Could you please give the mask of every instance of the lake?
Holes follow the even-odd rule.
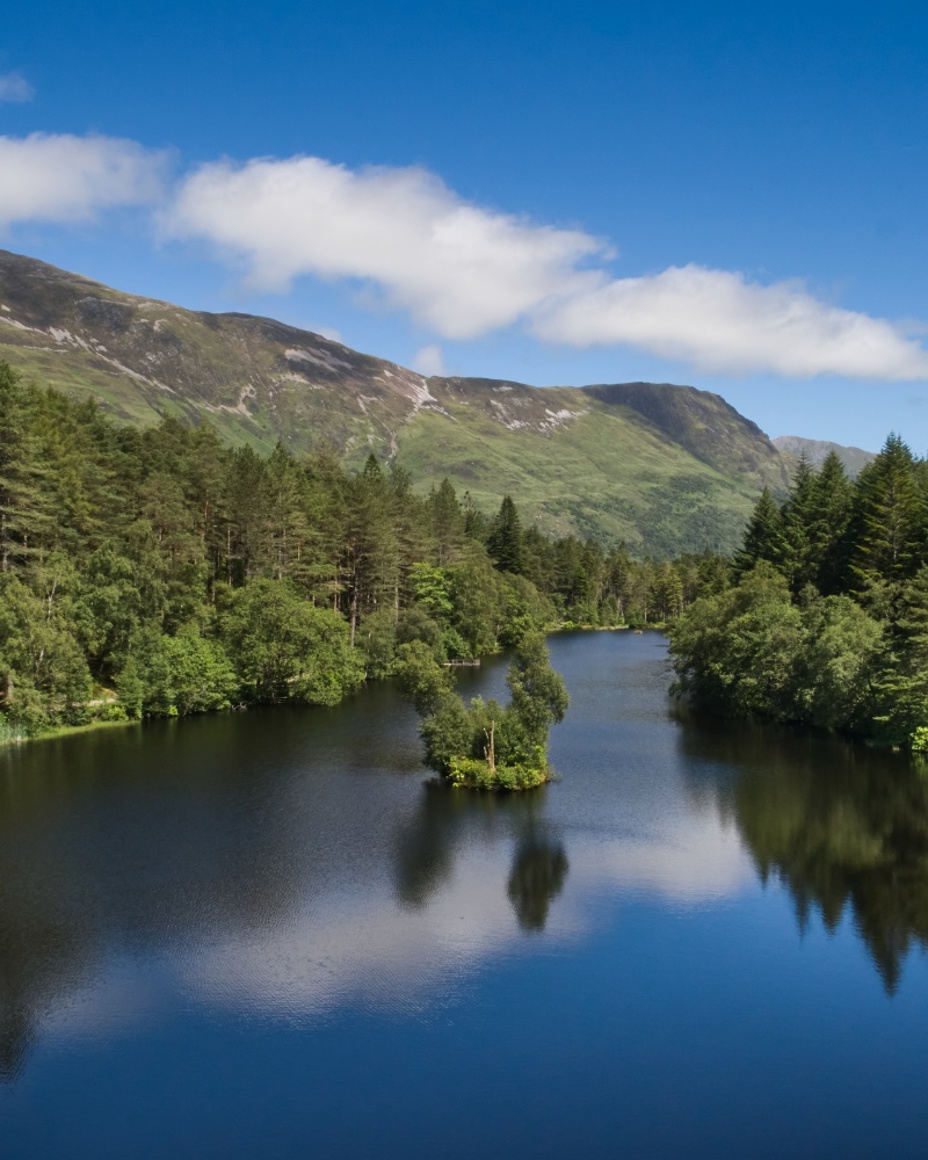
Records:
[[[809,734],[688,718],[669,702],[666,643],[657,633],[558,634],[549,643],[573,701],[550,746],[560,781],[522,796],[476,795],[435,784],[421,765],[415,717],[390,686],[371,687],[338,709],[272,709],[101,731],[3,751],[0,767],[0,1156],[11,1157],[701,1157],[923,1157],[928,1151],[928,782],[901,757]],[[464,691],[504,692],[504,660],[461,674]]]

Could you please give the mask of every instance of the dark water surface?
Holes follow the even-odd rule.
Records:
[[[0,1147],[1,1157],[724,1157],[925,1157],[928,1147],[928,784],[901,759],[817,737],[674,718],[668,705],[665,646],[660,636],[601,633],[552,637],[552,655],[574,699],[567,720],[552,733],[552,757],[564,780],[528,796],[476,796],[430,784],[420,764],[414,716],[389,688],[372,688],[338,710],[263,711],[89,734],[4,752],[0,759]],[[500,688],[506,667],[500,661],[461,678],[470,691]]]

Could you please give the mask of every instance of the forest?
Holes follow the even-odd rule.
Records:
[[[851,482],[833,453],[818,470],[801,460],[786,498],[779,504],[766,490],[759,499],[734,564],[732,587],[697,599],[669,629],[678,690],[701,708],[728,716],[807,724],[921,752],[928,750],[928,460],[917,458],[897,435],[890,435],[879,455]]]
[[[393,675],[410,650],[440,666],[519,645],[531,632],[562,625],[639,626],[669,623],[700,595],[723,591],[728,582],[729,564],[709,553],[673,561],[633,560],[627,551],[569,537],[553,540],[522,524],[516,503],[507,496],[497,513],[483,513],[445,482],[424,497],[413,493],[407,475],[370,457],[361,472],[345,471],[333,453],[296,457],[280,445],[266,458],[246,446],[228,447],[210,426],[187,427],[170,418],[144,430],[112,421],[91,401],[76,403],[61,393],[22,380],[7,364],[0,362],[0,741],[93,723],[194,713],[256,703],[335,704],[364,682]]]

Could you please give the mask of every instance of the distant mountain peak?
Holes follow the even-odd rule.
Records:
[[[835,452],[850,476],[856,477],[865,465],[875,458],[875,453],[855,447],[841,445],[833,442],[809,439],[797,436],[786,435],[777,437],[772,440],[773,445],[782,453],[797,460],[803,454],[814,467],[820,467],[830,452]]]

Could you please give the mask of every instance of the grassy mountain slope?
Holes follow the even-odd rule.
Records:
[[[516,496],[525,517],[549,531],[623,539],[636,549],[661,553],[735,546],[760,486],[785,487],[787,464],[761,431],[714,394],[685,387],[639,383],[542,389],[495,380],[429,378],[276,321],[240,314],[208,314],[126,294],[28,258],[0,251],[0,357],[40,382],[99,399],[108,411],[128,422],[148,424],[167,412],[194,424],[209,420],[229,442],[269,450],[279,438],[296,452],[327,447],[357,465],[371,452],[409,469],[417,488],[426,489],[446,476],[485,510],[494,510],[507,491]]]
[[[657,553],[735,545],[754,500],[764,481],[783,488],[781,458],[765,449],[766,440],[740,428],[748,423],[716,396],[683,387],[650,387],[656,395],[680,395],[705,412],[704,423],[714,431],[698,456],[624,402],[603,400],[600,388],[536,388],[487,380],[431,380],[427,384],[443,410],[421,409],[406,426],[399,437],[398,460],[418,481],[438,483],[446,474],[460,490],[469,490],[478,506],[489,511],[506,491],[518,496],[521,510],[549,531],[599,536]],[[725,435],[737,456],[748,454],[737,449],[749,437],[759,444],[754,464],[736,476],[723,470]]]

